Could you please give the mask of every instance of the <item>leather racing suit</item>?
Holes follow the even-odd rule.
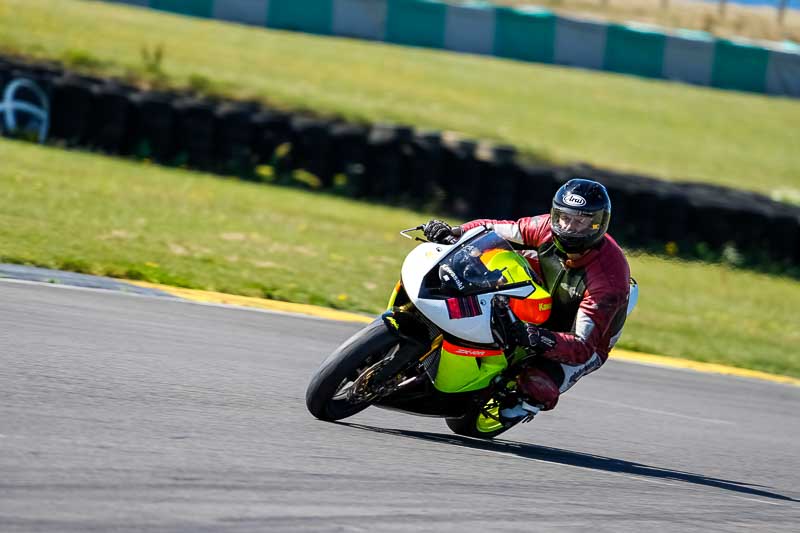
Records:
[[[599,368],[606,360],[611,349],[619,338],[625,321],[630,287],[630,270],[623,251],[610,235],[606,234],[599,244],[576,260],[569,259],[557,249],[553,241],[549,214],[522,218],[516,221],[481,219],[469,222],[461,226],[463,232],[480,225],[490,226],[502,237],[515,245],[543,281],[545,288],[552,294],[553,306],[550,317],[542,326],[555,336],[555,345],[545,351],[530,364],[534,373],[536,401],[546,410],[554,407],[560,394],[566,391],[583,376]]]

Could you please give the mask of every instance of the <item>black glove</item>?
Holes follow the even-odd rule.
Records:
[[[517,345],[529,348],[539,353],[542,353],[555,347],[557,341],[554,335],[549,330],[535,326],[535,325],[521,321],[517,321],[511,325],[511,337]]]
[[[453,233],[453,229],[450,225],[443,221],[432,219],[424,226],[424,236],[430,241],[435,243],[452,244],[455,240]]]
[[[516,345],[516,341],[513,335],[513,328],[514,324],[512,320],[508,306],[508,297],[498,295],[493,298],[492,303],[493,310],[492,313],[492,328],[498,341],[504,345],[504,349],[512,348]]]

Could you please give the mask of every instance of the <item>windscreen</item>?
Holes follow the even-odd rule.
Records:
[[[526,261],[515,252],[508,242],[501,238],[494,231],[489,231],[464,244],[442,260],[437,271],[442,293],[447,294],[470,294],[500,290],[516,283],[530,282],[532,278]]]

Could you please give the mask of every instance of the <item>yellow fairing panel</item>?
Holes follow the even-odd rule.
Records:
[[[501,270],[507,283],[518,283],[532,280],[528,270],[529,266],[524,258],[512,251],[501,249],[494,249],[486,252],[481,255],[481,260],[490,271],[495,270]]]
[[[490,383],[492,378],[507,367],[507,361],[505,355],[496,355],[480,358],[455,354],[442,348],[436,379],[434,385],[437,390],[448,393],[464,392],[486,388]]]

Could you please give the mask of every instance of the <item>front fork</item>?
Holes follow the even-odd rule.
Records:
[[[398,280],[390,296],[387,306],[387,311],[392,310],[398,300],[398,296],[402,293],[406,300],[408,296],[405,294],[405,290],[402,284],[402,281]]]
[[[381,369],[379,378],[389,379],[408,368],[412,364],[423,364],[441,346],[443,338],[439,330],[420,315],[406,294],[401,281],[398,281],[390,297],[386,311],[380,316],[386,328],[399,339],[400,348],[391,356],[391,360]]]
[[[440,349],[443,341],[443,334],[416,310],[407,295],[401,281],[398,281],[388,301],[387,310],[380,316],[385,326],[402,341],[401,348],[394,356],[394,361],[382,369],[381,375],[389,378],[403,369],[416,358],[415,363],[423,364]],[[516,372],[520,369],[521,363],[529,356],[520,350],[506,348],[506,355],[509,366],[494,378],[491,385],[477,395],[476,401],[484,403],[492,397],[502,400],[508,395],[515,393]],[[497,332],[494,334],[500,333],[504,338],[508,332]],[[514,382],[510,390],[507,385]],[[498,302],[502,308],[504,302]],[[412,378],[406,381],[416,381]]]

